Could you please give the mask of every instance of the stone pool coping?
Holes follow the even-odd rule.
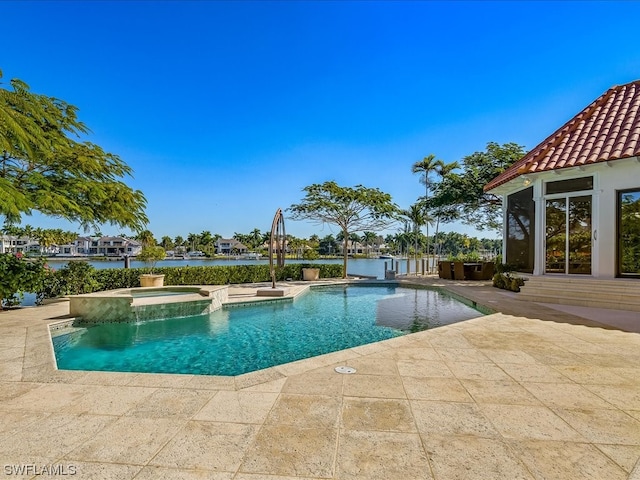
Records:
[[[0,313],[0,447],[3,465],[32,464],[74,466],[78,478],[204,478],[241,480],[311,478],[511,479],[558,478],[623,478],[640,473],[640,335],[602,328],[603,324],[575,316],[518,300],[486,286],[426,279],[410,280],[443,288],[504,312],[235,377],[55,371],[48,324],[67,314],[68,304],[58,303]],[[333,367],[346,364],[358,368],[355,375],[337,375]],[[236,299],[248,299],[249,285],[235,291]]]

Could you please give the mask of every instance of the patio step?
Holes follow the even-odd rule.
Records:
[[[522,288],[518,298],[532,302],[561,304],[634,311],[640,312],[640,280],[632,279],[613,279],[607,280],[588,278],[536,276],[530,276]]]

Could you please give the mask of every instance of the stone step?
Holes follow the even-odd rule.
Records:
[[[640,312],[640,282],[632,279],[610,279],[604,280],[591,278],[532,276],[525,282],[519,295],[520,299],[534,302],[584,306],[599,308],[605,308],[636,311]]]
[[[584,306],[588,307],[610,309],[634,311],[640,312],[640,302],[634,299],[633,301],[615,301],[587,298],[568,298],[560,296],[541,295],[531,294],[531,295],[521,292],[518,296],[519,299],[526,300],[532,302]]]

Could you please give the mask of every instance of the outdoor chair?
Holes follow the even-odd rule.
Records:
[[[464,263],[462,262],[453,262],[453,271],[454,279],[457,280],[464,280],[465,278],[464,267]]]
[[[493,278],[495,266],[494,262],[483,262],[479,270],[474,270],[471,275],[471,280],[488,280]]]
[[[439,278],[446,279],[452,279],[452,273],[451,262],[440,261],[438,264],[439,276]]]

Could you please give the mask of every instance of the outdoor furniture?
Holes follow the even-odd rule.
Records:
[[[478,267],[471,271],[470,280],[489,280],[493,278],[495,267],[495,262],[481,262]]]
[[[442,261],[438,262],[438,268],[439,278],[446,279],[452,279],[452,262],[448,261]]]
[[[463,262],[452,262],[453,270],[453,279],[456,280],[464,280],[465,278],[465,266]]]

